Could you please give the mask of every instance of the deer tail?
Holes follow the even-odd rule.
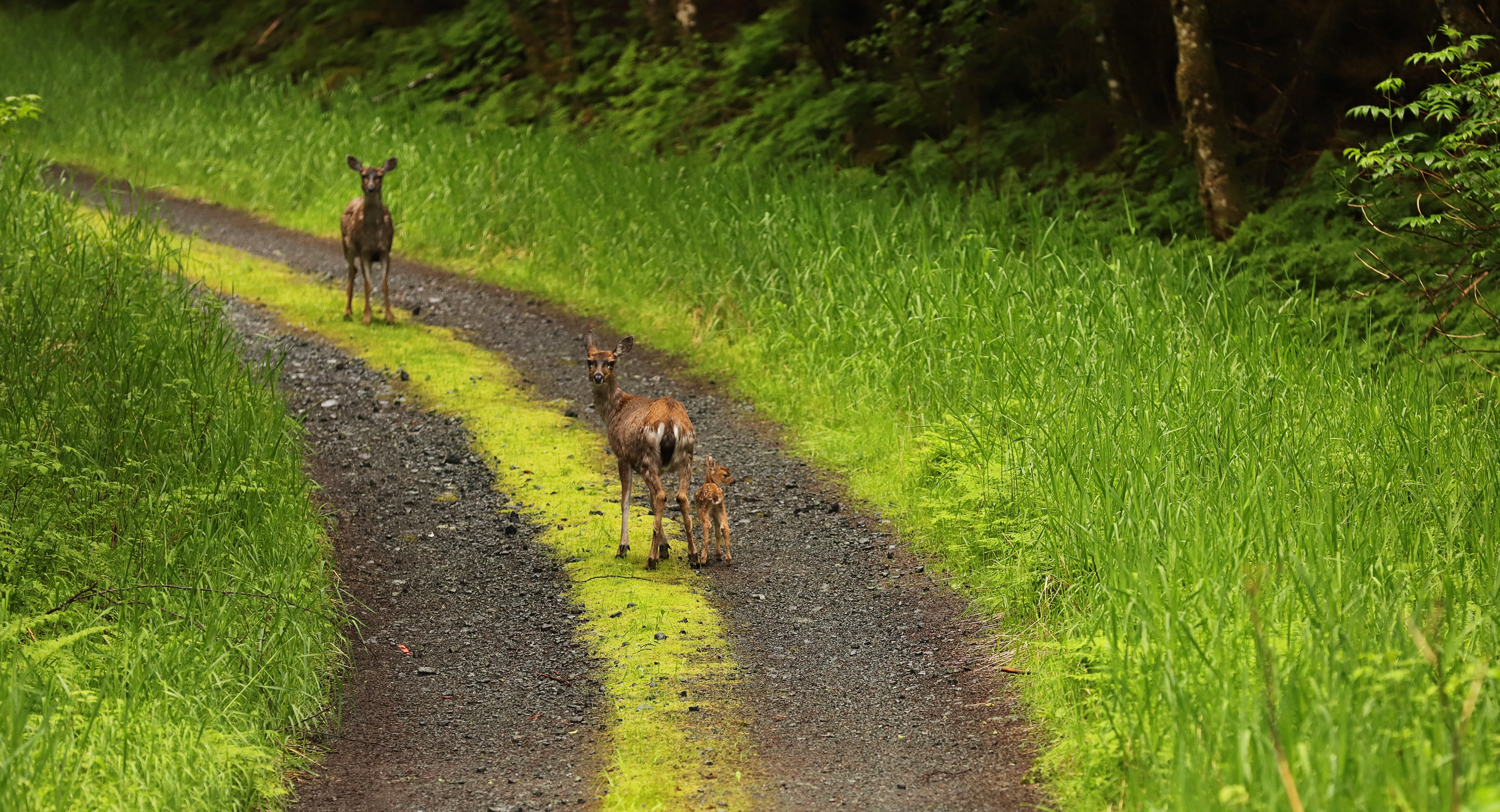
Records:
[[[677,443],[677,425],[672,425],[669,430],[663,425],[659,439],[659,451],[662,468],[670,467],[674,455]]]

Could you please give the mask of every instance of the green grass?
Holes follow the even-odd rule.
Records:
[[[102,233],[76,222],[74,206],[41,189],[36,165],[13,154],[0,158],[0,810],[216,810],[273,808],[285,792],[285,774],[298,764],[295,737],[325,706],[336,663],[340,609],[334,599],[321,522],[301,467],[297,428],[267,379],[242,367],[235,339],[212,306],[200,303],[181,282],[160,272],[177,261],[153,226],[121,220]]]
[[[1356,315],[1328,322],[1305,294],[1270,295],[1261,277],[1234,274],[1202,246],[1166,247],[1119,233],[1052,200],[895,188],[861,172],[751,170],[696,160],[632,161],[606,141],[581,143],[543,131],[471,132],[419,115],[372,117],[355,91],[319,102],[297,89],[235,77],[221,82],[78,43],[42,18],[9,23],[0,37],[0,93],[40,92],[49,112],[30,137],[56,157],[258,211],[287,225],[328,234],[355,186],[341,155],[403,159],[387,183],[401,249],[608,318],[614,327],[677,353],[709,378],[726,376],[767,415],[791,427],[799,449],[848,474],[852,488],[916,534],[981,608],[1007,621],[1006,653],[1036,671],[1022,688],[1048,742],[1042,774],[1069,808],[1287,809],[1267,720],[1269,687],[1290,772],[1308,809],[1449,809],[1455,737],[1466,808],[1500,809],[1500,687],[1493,685],[1499,579],[1494,383],[1457,367],[1357,361],[1388,356]],[[1424,658],[1418,637],[1431,642],[1437,669]]]

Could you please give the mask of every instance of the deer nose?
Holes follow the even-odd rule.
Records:
[[[604,375],[601,373],[593,373],[592,379],[594,383],[602,383],[604,379]]]

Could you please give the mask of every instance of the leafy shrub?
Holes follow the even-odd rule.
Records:
[[[1343,199],[1363,212],[1371,229],[1398,237],[1415,252],[1401,262],[1367,247],[1362,258],[1380,276],[1420,302],[1424,314],[1419,345],[1438,338],[1459,353],[1491,352],[1480,342],[1497,336],[1497,315],[1487,296],[1489,278],[1500,265],[1495,238],[1500,225],[1500,75],[1491,71],[1491,64],[1475,58],[1489,37],[1461,37],[1457,31],[1444,27],[1450,46],[1412,54],[1406,63],[1437,67],[1442,79],[1423,89],[1415,100],[1401,104],[1394,97],[1406,87],[1403,80],[1393,77],[1377,85],[1387,104],[1355,107],[1349,115],[1387,122],[1392,132],[1388,140],[1375,147],[1354,147],[1345,151],[1355,171],[1342,173]]]
[[[0,103],[0,133],[4,132],[9,126],[18,121],[28,119],[35,119],[40,111],[40,97],[32,94],[22,96],[6,96]]]

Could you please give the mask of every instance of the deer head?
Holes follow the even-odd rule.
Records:
[[[379,195],[384,175],[394,170],[397,165],[397,157],[390,157],[382,166],[374,167],[366,167],[356,158],[352,155],[347,155],[347,162],[350,168],[361,175],[362,189],[366,195]]]
[[[705,482],[726,485],[734,484],[735,480],[730,473],[724,466],[716,464],[710,455],[707,459]]]
[[[628,353],[633,347],[633,335],[622,338],[613,352],[598,349],[594,333],[590,331],[587,338],[587,362],[589,379],[592,386],[614,389],[614,367],[618,359]]]

